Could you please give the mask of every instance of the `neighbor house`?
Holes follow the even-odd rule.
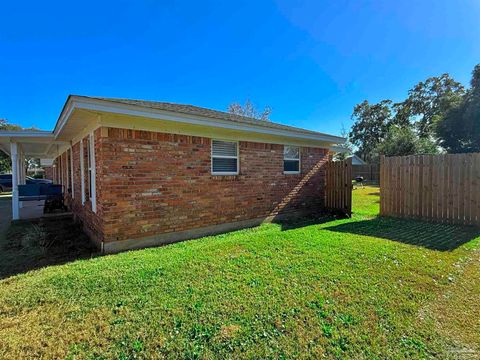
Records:
[[[366,165],[367,163],[357,155],[355,154],[349,156],[346,158],[351,158],[352,160],[352,165]]]
[[[25,155],[54,160],[54,181],[64,185],[67,203],[77,220],[83,223],[84,230],[103,252],[111,252],[166,243],[247,227],[288,215],[321,212],[324,206],[325,171],[323,167],[335,145],[345,141],[340,137],[188,105],[149,101],[71,96],[67,99],[53,132],[25,131],[0,133],[0,147],[12,157],[14,185],[12,207],[14,220],[20,218],[22,205],[18,200],[17,184],[24,183],[23,165]]]

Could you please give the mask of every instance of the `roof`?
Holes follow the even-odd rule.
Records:
[[[352,161],[355,162],[356,162],[356,164],[354,163],[352,164],[357,165],[366,165],[367,163],[357,155],[355,154],[349,156],[346,158],[352,158]]]
[[[309,146],[320,146],[326,148],[334,148],[336,144],[344,143],[345,138],[272,122],[186,104],[178,104],[166,102],[126,99],[70,95],[66,101],[53,131],[24,130],[14,131],[0,131],[0,151],[10,154],[11,143],[21,143],[21,151],[29,156],[44,158],[50,158],[63,147],[68,147],[73,138],[89,127],[98,126],[99,118],[93,117],[92,113],[107,113],[118,114],[159,121],[160,127],[165,131],[178,131],[177,123],[182,124],[184,132],[192,131],[201,136],[210,136],[214,127],[217,135],[229,137],[253,139],[270,142],[291,143]],[[137,125],[135,118],[132,123],[127,125],[140,130],[145,124],[141,118]],[[148,129],[152,128],[150,123]]]
[[[236,123],[252,125],[275,129],[299,132],[312,135],[322,135],[334,137],[336,136],[323,133],[277,123],[229,113],[196,106],[187,104],[181,104],[165,102],[141,100],[114,98],[83,96],[74,95],[75,97],[99,100],[128,105],[132,105],[141,107],[190,115],[206,117],[208,118],[224,120]],[[344,138],[337,137],[339,142],[343,142]]]

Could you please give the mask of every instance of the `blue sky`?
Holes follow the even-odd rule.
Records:
[[[0,14],[0,117],[26,127],[31,126],[51,130],[68,95],[73,94],[166,101],[191,104],[225,111],[229,103],[250,98],[260,109],[267,104],[273,108],[271,119],[278,122],[339,135],[342,123],[348,128],[351,124],[350,116],[354,105],[366,99],[373,102],[388,98],[398,101],[405,97],[408,89],[420,80],[446,72],[467,85],[474,65],[480,62],[480,2],[473,0],[389,1],[155,1],[62,1],[11,1],[2,3]]]

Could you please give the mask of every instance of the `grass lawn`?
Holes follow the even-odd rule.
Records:
[[[378,218],[378,188],[354,189],[354,215],[352,219],[322,219],[303,223],[267,224],[259,227],[167,246],[72,262],[7,277],[0,282],[0,358],[67,358],[71,359],[136,358],[320,358],[430,358],[475,358],[480,356],[480,278],[479,231],[475,229],[402,220]]]

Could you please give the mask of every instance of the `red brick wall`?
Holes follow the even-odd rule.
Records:
[[[102,210],[100,205],[101,201],[101,192],[97,183],[97,212],[95,214],[92,210],[92,206],[88,191],[88,183],[87,145],[88,136],[83,139],[84,151],[84,157],[80,160],[80,142],[75,143],[72,147],[73,163],[73,190],[71,194],[66,191],[65,200],[66,203],[74,214],[77,220],[82,222],[85,232],[99,245],[103,240],[103,231]],[[102,142],[100,129],[97,129],[94,134],[95,140],[95,153],[97,178],[98,183],[102,175],[101,170],[101,153]],[[66,173],[69,169],[65,167],[66,151],[55,160],[59,173],[64,175],[60,177],[58,182],[63,184],[62,179],[66,179]],[[81,184],[81,174],[80,161],[84,161],[85,191],[85,203],[82,205]],[[69,188],[72,188],[70,184]]]
[[[53,166],[44,166],[43,168],[45,172],[44,173],[44,178],[47,179],[52,180],[53,182],[54,177]]]
[[[157,234],[187,230],[219,224],[270,216],[289,211],[298,210],[321,211],[324,200],[324,170],[322,166],[327,159],[327,150],[315,148],[301,148],[301,175],[283,175],[283,145],[246,142],[240,142],[240,174],[236,176],[212,176],[210,172],[210,139],[199,137],[109,128],[103,130],[103,136],[96,141],[97,153],[97,200],[102,223],[98,230],[103,230],[103,239],[107,242],[126,239],[146,237]]]

